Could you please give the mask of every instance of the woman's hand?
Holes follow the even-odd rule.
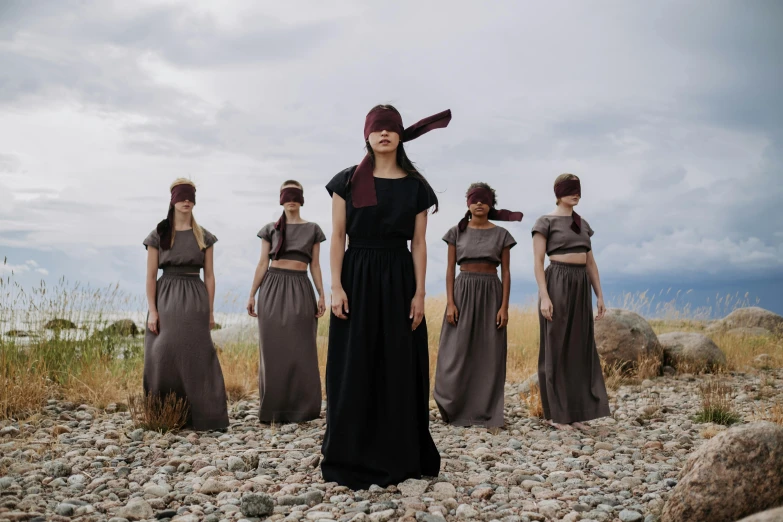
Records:
[[[496,324],[498,329],[501,329],[507,326],[508,322],[508,309],[505,307],[501,307],[498,312],[496,318]]]
[[[553,306],[551,301],[549,297],[541,298],[540,311],[544,318],[549,321],[552,321],[553,315]]]
[[[215,321],[213,312],[210,312],[209,321],[209,327],[210,331],[215,329]]]
[[[147,322],[147,327],[153,334],[157,335],[159,332],[159,316],[157,311],[150,311],[148,315]]]
[[[606,312],[606,307],[605,309],[604,301],[602,297],[597,298],[597,313],[596,320],[599,320],[603,318]]]
[[[325,299],[323,295],[321,295],[318,300],[316,318],[320,318],[324,315],[326,308],[325,303]]]
[[[454,303],[449,303],[447,306],[446,317],[449,324],[456,326],[458,321],[459,311]]]
[[[248,313],[251,317],[258,317],[258,314],[256,313],[255,306],[255,298],[254,296],[250,296],[248,300],[246,308]]]
[[[412,319],[412,331],[416,329],[421,323],[423,319],[424,315],[424,296],[415,295],[411,302],[410,319]]]
[[[349,314],[349,307],[347,295],[342,287],[338,289],[333,289],[331,296],[331,309],[333,314],[340,319],[348,319],[347,315]]]

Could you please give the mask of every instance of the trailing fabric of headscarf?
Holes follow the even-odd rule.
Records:
[[[395,110],[384,108],[378,108],[369,112],[366,117],[364,132],[365,142],[368,138],[370,133],[384,130],[396,132],[400,137],[401,142],[411,141],[432,130],[447,127],[451,119],[451,111],[447,110],[424,119],[407,128],[403,127],[401,115]],[[354,172],[350,180],[352,197],[352,203],[355,209],[377,205],[377,198],[374,185],[372,161],[368,153],[362,160]]]
[[[467,206],[480,202],[485,204],[491,207],[488,213],[488,219],[499,221],[521,221],[523,218],[523,213],[521,212],[495,208],[495,201],[494,194],[489,190],[483,187],[476,187],[468,192],[467,201]],[[458,225],[459,232],[464,232],[472,216],[469,209]]]
[[[280,205],[283,205],[288,202],[296,202],[303,206],[304,204],[303,190],[296,187],[287,187],[280,190]],[[285,241],[286,228],[287,220],[285,211],[283,211],[282,215],[275,224],[274,228],[279,232],[279,238],[272,254],[273,259],[276,259],[283,250],[283,246]]]
[[[555,194],[558,199],[566,196],[575,195],[581,196],[581,187],[580,180],[576,179],[569,179],[557,183],[554,188]],[[572,211],[573,221],[570,228],[578,234],[581,234],[581,218],[577,212]]]
[[[183,183],[172,187],[170,204],[166,219],[163,220],[158,224],[156,229],[160,239],[160,250],[167,250],[171,248],[173,233],[175,204],[184,201],[189,201],[195,205],[196,201],[196,189],[192,185]]]

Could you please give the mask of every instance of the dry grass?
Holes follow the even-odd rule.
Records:
[[[0,419],[23,417],[37,411],[43,406],[50,395],[51,384],[45,372],[27,371],[26,369],[0,362],[1,366],[0,371]]]
[[[85,364],[64,379],[61,385],[61,394],[66,400],[79,404],[86,403],[102,409],[109,404],[122,402],[133,391],[140,387],[142,380],[142,366],[134,363],[120,367],[108,360],[101,363]]]
[[[234,347],[230,350],[219,350],[219,358],[224,378],[225,387],[228,399],[232,403],[251,398],[258,391],[258,347],[243,345]]]
[[[147,394],[137,394],[128,396],[128,408],[135,426],[146,430],[162,432],[177,431],[185,425],[188,419],[189,405],[184,399],[178,398],[173,392],[166,395],[162,401],[159,395]]]
[[[543,418],[544,414],[539,385],[534,384],[530,386],[530,391],[527,395],[523,394],[522,397],[526,404],[528,410],[528,414],[530,417]]]
[[[770,404],[759,406],[754,413],[753,418],[756,421],[766,421],[775,423],[779,425],[783,426],[783,401],[777,400]]]
[[[725,425],[730,425],[738,422],[742,419],[733,411],[732,396],[733,392],[731,387],[719,379],[710,379],[699,385],[699,392],[701,396],[701,409],[697,414],[695,418],[696,422],[710,422]]]

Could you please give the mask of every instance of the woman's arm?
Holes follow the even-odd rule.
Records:
[[[341,319],[346,319],[349,312],[349,305],[347,296],[342,286],[341,276],[343,261],[345,253],[346,231],[346,203],[344,199],[335,192],[332,196],[332,233],[330,245],[331,294],[331,304],[332,312],[337,317]]]
[[[322,273],[320,263],[320,242],[315,242],[312,248],[312,260],[310,264],[310,271],[319,297],[318,299],[316,317],[319,318],[325,314],[325,298],[323,290]]]
[[[207,288],[209,299],[209,326],[211,330],[215,327],[214,315],[215,280],[213,261],[214,246],[211,246],[206,249],[204,264],[204,281]]]
[[[538,287],[538,292],[540,300],[540,310],[542,315],[548,320],[552,321],[553,311],[553,306],[549,297],[546,282],[546,278],[544,270],[544,260],[546,252],[546,238],[540,233],[533,234],[534,264],[534,271],[535,277]]]
[[[159,250],[154,247],[148,247],[147,254],[146,285],[145,284],[148,307],[148,311],[147,328],[154,334],[159,334],[159,319],[156,302],[157,277],[159,258]]]
[[[508,314],[510,294],[510,286],[511,282],[510,275],[510,246],[503,249],[501,257],[501,268],[502,292],[502,302],[501,307],[497,314],[496,322],[498,329],[506,327],[508,323]]]
[[[454,301],[454,288],[456,268],[456,246],[448,243],[448,256],[446,274],[447,311],[446,312],[446,317],[449,324],[456,325],[458,320],[459,311]]]
[[[262,247],[259,261],[256,268],[246,308],[250,316],[257,317],[257,312],[255,309],[255,296],[269,268],[269,253],[271,249],[271,244],[267,239],[262,239]]]
[[[600,320],[605,315],[606,309],[604,303],[597,264],[594,258],[592,250],[587,252],[586,271],[587,269],[588,276],[597,298],[597,311],[596,320]]]
[[[416,291],[411,305],[410,318],[413,320],[412,325],[412,330],[416,329],[424,318],[424,306],[427,259],[426,231],[428,215],[427,210],[421,212],[416,216],[414,234],[411,244],[411,249],[414,266],[414,270],[416,282]]]

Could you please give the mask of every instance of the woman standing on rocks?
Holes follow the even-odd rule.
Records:
[[[487,183],[473,183],[466,193],[468,209],[464,218],[442,238],[448,245],[448,262],[446,276],[447,307],[442,325],[435,380],[434,396],[444,421],[457,426],[482,425],[496,433],[504,424],[504,388],[506,372],[508,311],[510,291],[510,249],[517,243],[506,229],[493,224],[488,220],[521,221],[523,213],[496,209],[496,193]],[[460,274],[455,279],[455,265],[460,265]],[[497,277],[497,265],[501,266],[502,280]]]
[[[288,180],[281,186],[280,203],[285,209],[277,222],[267,224],[257,234],[262,240],[261,257],[257,266],[247,306],[248,315],[258,318],[260,362],[259,375],[260,421],[282,423],[310,421],[319,417],[322,397],[316,345],[317,321],[325,312],[325,305],[320,264],[320,243],[327,239],[318,224],[302,220],[299,209],[304,205],[303,187],[298,181]],[[317,300],[307,273],[308,265],[319,296]],[[255,303],[255,295],[259,288],[257,309]]]
[[[336,175],[326,187],[332,198],[333,235],[331,242],[332,296],[327,369],[327,426],[322,449],[324,457],[321,467],[324,480],[333,481],[353,489],[366,489],[374,484],[384,486],[424,475],[437,477],[440,466],[440,456],[429,431],[428,398],[429,394],[428,339],[424,312],[427,210],[438,203],[434,192],[406,155],[402,143],[414,139],[431,130],[446,127],[451,119],[450,111],[441,112],[404,129],[400,113],[393,106],[381,105],[371,109],[366,118],[364,132],[367,154],[358,166],[349,168]]]
[[[213,255],[216,237],[196,223],[192,210],[196,203],[196,187],[192,181],[180,177],[171,186],[171,198],[167,218],[159,223],[143,242],[148,252],[146,291],[149,309],[145,339],[145,352],[143,385],[145,394],[156,396],[163,400],[170,392],[187,401],[189,408],[188,418],[185,426],[197,430],[219,430],[228,427],[227,401],[222,372],[211,337],[210,330],[214,325],[213,309],[215,290]],[[163,269],[163,275],[156,281],[158,268]],[[201,269],[205,272],[203,282],[199,277]]]
[[[596,320],[601,320],[605,312],[598,270],[591,248],[591,238],[593,231],[587,221],[573,210],[581,198],[580,178],[572,174],[562,174],[555,179],[556,210],[537,219],[532,229],[534,253],[534,269],[539,291],[540,346],[538,372],[544,416],[557,429],[586,429],[585,421],[610,415],[609,405],[594,335],[591,284],[596,293],[598,310]],[[550,265],[544,270],[544,254],[549,255]]]

